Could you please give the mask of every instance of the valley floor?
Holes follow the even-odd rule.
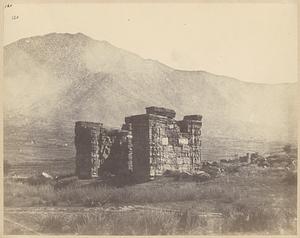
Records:
[[[203,182],[199,182],[171,177],[162,177],[146,183],[120,187],[104,184],[100,181],[79,181],[74,179],[65,187],[57,189],[51,184],[38,184],[34,185],[7,178],[4,183],[5,189],[4,203],[5,234],[63,234],[102,235],[110,234],[117,235],[141,235],[220,234],[296,234],[297,220],[297,191],[296,180],[287,179],[291,173],[284,168],[278,167],[261,168],[255,165],[240,166],[235,172],[222,174],[213,179]]]

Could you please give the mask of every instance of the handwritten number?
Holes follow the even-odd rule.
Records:
[[[19,18],[19,16],[17,15],[12,15],[11,18],[13,20],[18,20]],[[13,7],[13,4],[7,3],[9,4],[5,4],[4,7],[5,8],[9,8]]]

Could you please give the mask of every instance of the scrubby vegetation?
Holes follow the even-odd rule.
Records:
[[[228,162],[207,164],[199,175],[204,176],[209,179],[195,179],[195,175],[168,173],[164,176],[143,184],[126,185],[118,186],[98,180],[92,180],[80,181],[71,174],[54,179],[43,179],[34,176],[29,179],[17,178],[6,178],[4,182],[4,202],[6,209],[13,209],[17,207],[25,212],[11,213],[5,213],[7,217],[13,220],[34,228],[36,232],[44,234],[114,235],[135,235],[226,234],[296,234],[297,179],[295,154],[298,152],[292,149],[282,154],[273,154],[266,158],[259,156],[254,157],[254,163]],[[29,232],[6,224],[6,234],[31,234]],[[210,217],[209,214],[220,214],[216,217]],[[260,161],[266,162],[264,166],[260,166]],[[121,210],[132,206],[131,210]],[[148,210],[149,206],[157,210]],[[39,212],[27,212],[35,209]],[[134,209],[139,205],[142,209]],[[79,212],[73,210],[77,207]],[[58,211],[65,209],[62,213]]]
[[[89,186],[81,186],[75,182],[67,187],[57,190],[55,188],[52,184],[44,184],[32,185],[30,184],[10,181],[6,181],[5,186],[7,191],[5,195],[5,206],[14,206],[18,203],[18,206],[54,206],[58,205],[71,206],[102,206],[106,203],[113,204],[134,204],[153,203],[168,202],[189,201],[201,199],[224,197],[228,196],[233,197],[236,195],[231,191],[226,191],[217,185],[202,188],[199,184],[190,182],[182,182],[176,183],[171,180],[165,180],[165,183],[160,185],[156,182],[144,185],[129,186],[118,188],[106,186],[95,186],[94,184]]]
[[[196,217],[191,211],[175,214],[162,211],[133,211],[135,212],[117,213],[102,213],[104,212],[85,214],[72,214],[71,216],[66,214],[51,214],[41,217],[31,217],[36,225],[36,230],[38,233],[51,234],[66,234],[89,235],[163,235],[186,234],[199,234],[199,231],[204,230],[207,225],[207,221],[205,217]]]
[[[290,231],[296,228],[296,221],[295,216],[296,211],[288,210],[290,209],[270,208],[266,205],[262,207],[252,207],[243,203],[239,203],[230,210],[224,211],[225,216],[229,218],[225,220],[223,224],[223,233],[245,233],[252,234],[250,233],[271,234],[280,234],[284,232]]]

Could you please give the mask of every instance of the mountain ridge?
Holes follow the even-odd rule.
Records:
[[[205,70],[201,70],[197,69],[193,70],[189,70],[177,69],[170,66],[155,59],[147,58],[145,58],[135,53],[125,49],[116,46],[105,40],[97,40],[80,32],[74,33],[75,34],[69,33],[59,33],[54,32],[43,35],[40,35],[23,38],[16,41],[8,44],[4,46],[6,48],[17,43],[18,42],[25,41],[30,39],[34,39],[46,37],[50,37],[58,35],[66,35],[74,37],[74,36],[78,35],[83,38],[104,44],[109,45],[109,46],[125,52],[135,56],[144,60],[157,63],[163,66],[179,72],[201,73],[204,73],[211,74],[218,77],[225,77],[229,79],[238,81],[244,83],[252,84],[267,85],[284,85],[297,84],[297,82],[288,82],[270,83],[252,82],[248,81],[244,81],[237,78],[221,74],[212,73]]]
[[[71,126],[77,120],[86,120],[101,121],[110,126],[121,126],[125,116],[144,113],[144,107],[154,105],[168,107],[176,110],[178,117],[188,114],[204,114],[204,130],[210,135],[235,135],[239,137],[253,137],[273,139],[283,138],[288,139],[297,137],[293,132],[296,125],[296,83],[270,84],[252,83],[229,77],[212,74],[203,70],[192,71],[178,70],[161,63],[155,60],[145,59],[133,53],[114,46],[106,41],[97,41],[81,33],[74,34],[66,33],[51,33],[46,35],[24,38],[4,47],[4,71],[6,86],[6,98],[10,99],[5,103],[5,116],[7,124],[16,125],[22,125],[21,118],[27,118],[25,125],[40,121],[45,121],[44,125],[62,123]],[[25,90],[20,90],[23,85]]]

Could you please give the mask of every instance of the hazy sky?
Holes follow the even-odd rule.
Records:
[[[52,32],[65,32],[74,33],[81,32],[97,40],[105,40],[116,46],[135,53],[143,57],[157,60],[174,68],[189,70],[203,70],[213,73],[234,77],[244,81],[268,83],[293,82],[297,80],[297,9],[296,2],[290,1],[283,3],[151,3],[139,3],[60,4],[17,4],[5,9],[4,30],[4,43],[8,44],[21,38],[46,34]],[[12,16],[19,16],[14,20]]]

